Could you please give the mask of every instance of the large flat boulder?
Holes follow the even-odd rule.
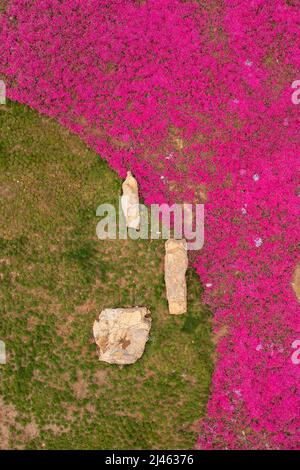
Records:
[[[112,364],[133,364],[141,357],[144,351],[146,343],[148,339],[151,326],[151,315],[149,310],[145,307],[134,307],[132,308],[124,308],[106,309],[101,312],[99,316],[99,321],[95,321],[93,327],[93,332],[96,343],[98,347],[100,361],[103,361]]]

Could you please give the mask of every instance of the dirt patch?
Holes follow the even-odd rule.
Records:
[[[109,375],[107,371],[103,370],[99,370],[94,374],[93,378],[93,382],[97,385],[102,387],[111,385],[109,381],[108,382],[108,377]]]
[[[44,431],[49,432],[49,431],[53,433],[54,435],[58,435],[64,432],[68,432],[70,429],[70,427],[65,427],[57,425],[57,424],[52,423],[47,425],[43,428]]]
[[[27,424],[22,430],[24,434],[26,441],[29,440],[36,438],[39,434],[39,429],[35,421],[33,419],[33,421]]]
[[[117,416],[131,418],[138,420],[142,420],[143,418],[143,417],[142,413],[138,412],[134,412],[120,411],[116,411],[115,413]]]
[[[14,405],[10,404],[5,404],[3,397],[0,397],[0,450],[23,449],[28,441],[35,438],[39,436],[39,429],[34,419],[28,423],[24,426],[17,422],[18,413]],[[14,430],[21,432],[21,438],[17,440]],[[10,439],[13,443],[13,447],[10,446]]]
[[[88,394],[88,385],[86,381],[84,380],[82,371],[78,370],[80,371],[77,371],[77,380],[73,385],[73,390],[76,397],[76,398],[80,400],[86,398]]]
[[[18,414],[13,404],[8,405],[4,403],[3,397],[0,396],[0,450],[6,450],[10,449],[9,445],[10,435],[11,426],[15,425]]]
[[[12,188],[8,186],[1,186],[0,191],[0,195],[1,199],[11,199],[15,196],[14,195]]]
[[[228,334],[229,330],[227,325],[224,325],[220,327],[218,331],[214,333],[212,337],[212,341],[214,345],[217,345],[220,340]]]
[[[65,319],[64,317],[64,322],[62,323],[57,322],[57,334],[65,340],[67,339],[70,332],[72,329],[72,325],[74,321],[74,317],[72,315],[68,315]]]
[[[86,406],[86,410],[89,412],[87,413],[94,414],[96,413],[96,408],[94,404],[90,403],[89,402]]]
[[[95,300],[93,299],[88,299],[85,303],[81,305],[76,307],[76,311],[81,314],[86,314],[92,311],[96,308]]]

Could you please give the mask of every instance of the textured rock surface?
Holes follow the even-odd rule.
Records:
[[[130,171],[128,171],[127,176],[125,180],[122,185],[122,189],[123,193],[121,198],[121,202],[122,208],[126,221],[126,226],[129,228],[138,229],[140,224],[139,199],[138,189],[138,185],[136,179],[132,175]]]
[[[0,340],[0,364],[6,364],[6,350],[4,341]]]
[[[149,310],[145,307],[135,307],[131,308],[126,308],[106,309],[101,312],[99,316],[99,321],[95,321],[93,327],[93,332],[96,343],[99,349],[99,360],[113,364],[131,364],[137,361],[142,355],[144,351],[146,343],[148,339],[151,326],[151,315]]]
[[[293,289],[299,302],[300,302],[300,264],[296,266],[293,277],[292,284]]]
[[[165,261],[165,275],[166,293],[168,301],[170,314],[184,314],[187,310],[187,295],[186,280],[185,276],[188,265],[187,248],[186,240],[181,240],[169,239],[165,245],[166,250]]]

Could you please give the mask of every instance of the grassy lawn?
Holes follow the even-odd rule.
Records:
[[[99,156],[87,148],[84,143],[54,122],[23,106],[11,102],[0,107],[0,339],[6,342],[7,364],[0,366],[0,448],[55,449],[176,449],[193,448],[196,436],[194,424],[205,412],[212,370],[212,349],[209,310],[201,304],[201,286],[193,269],[188,270],[189,313],[177,319],[169,315],[164,290],[163,269],[164,241],[99,241],[96,236],[96,207],[105,202],[117,204],[122,182]],[[103,308],[136,305],[148,306],[152,314],[151,336],[143,356],[135,365],[121,367],[99,362],[92,334],[93,322]]]

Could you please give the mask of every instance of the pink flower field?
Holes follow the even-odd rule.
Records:
[[[53,118],[78,135],[116,170],[121,178],[130,169],[138,180],[144,203],[205,202],[205,243],[203,249],[193,254],[191,259],[205,288],[204,300],[213,311],[215,332],[221,332],[206,418],[199,425],[198,449],[300,449],[299,394],[300,365],[292,361],[292,343],[300,337],[299,305],[291,286],[294,269],[299,261],[299,195],[300,107],[292,101],[292,83],[300,78],[300,5],[298,0],[65,0],[7,0],[0,14],[0,75],[7,84],[7,96]]]

